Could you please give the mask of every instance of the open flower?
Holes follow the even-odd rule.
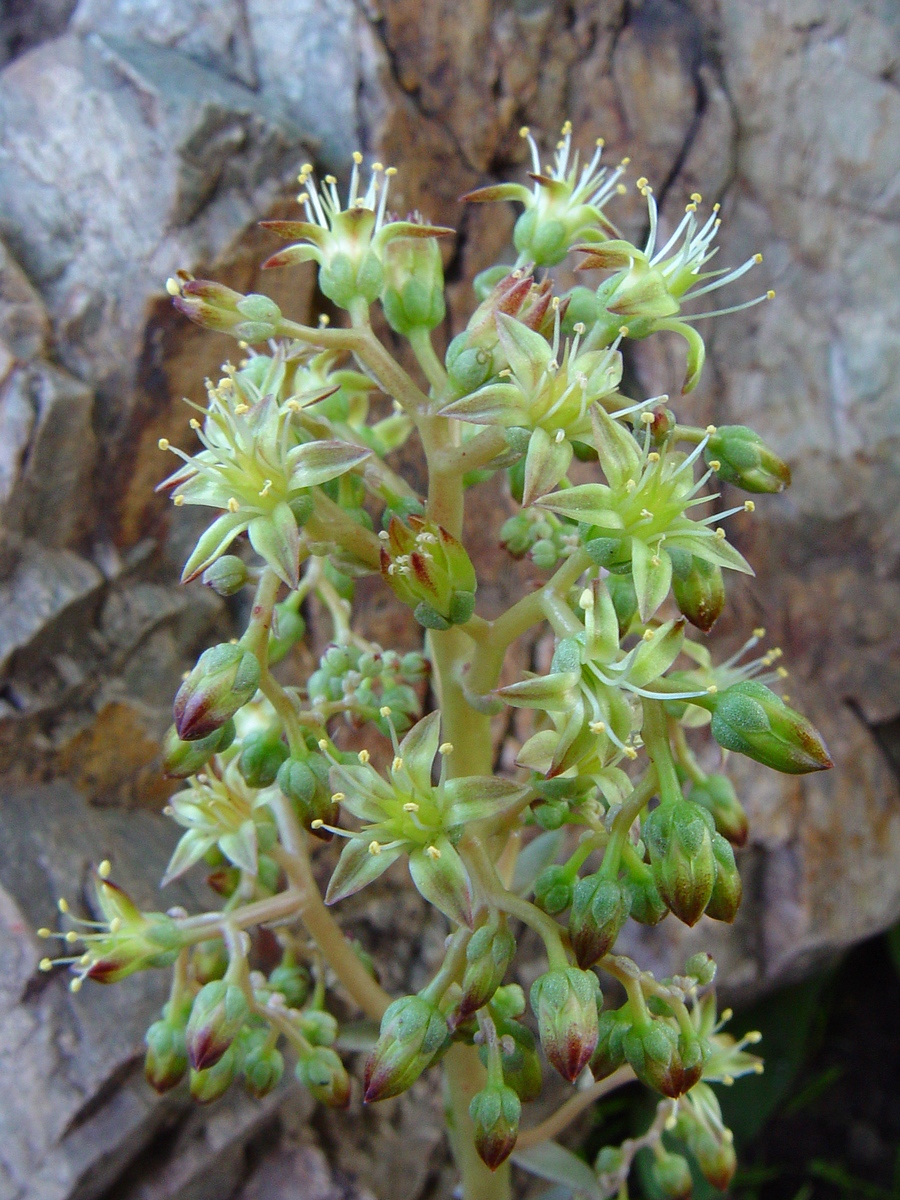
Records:
[[[357,299],[369,305],[379,297],[384,283],[383,255],[386,244],[397,238],[431,238],[451,234],[453,230],[412,221],[391,220],[386,207],[390,178],[396,169],[373,163],[366,192],[360,192],[361,153],[355,151],[346,207],[341,203],[335,176],[326,176],[320,189],[317,185],[311,164],[304,165],[299,176],[302,191],[297,198],[306,210],[307,221],[265,221],[262,225],[293,244],[271,256],[263,265],[272,268],[312,261],[319,263],[319,284],[324,294],[340,307],[348,309]]]
[[[712,525],[739,510],[753,511],[753,502],[696,521],[684,515],[691,508],[711,502],[717,495],[699,495],[710,473],[695,481],[693,465],[707,443],[705,438],[688,456],[665,443],[660,450],[651,450],[650,430],[646,431],[642,445],[624,425],[596,404],[592,411],[595,447],[608,484],[593,483],[576,486],[539,499],[539,505],[585,525],[584,545],[599,564],[613,571],[632,571],[641,620],[649,621],[671,590],[673,566],[668,549],[683,551],[707,562],[744,573],[753,574],[745,559],[725,540],[725,530]]]
[[[342,808],[364,823],[358,833],[334,828],[334,832],[349,839],[329,884],[325,901],[330,904],[356,892],[379,877],[389,866],[404,854],[408,856],[412,879],[421,894],[456,923],[471,924],[471,886],[463,863],[455,847],[464,826],[473,822],[504,815],[524,803],[528,789],[504,778],[473,776],[447,781],[443,761],[437,785],[432,784],[432,766],[439,752],[442,759],[454,749],[447,743],[439,744],[440,716],[435,712],[417,723],[398,744],[394,735],[395,755],[386,780],[370,765],[367,752],[361,751],[359,765],[333,764],[331,780]]]
[[[567,120],[562,128],[553,163],[542,169],[538,146],[528,127],[523,127],[519,134],[529,142],[533,169],[529,175],[533,182],[532,190],[523,184],[505,183],[481,188],[466,195],[463,199],[479,203],[502,200],[521,201],[525,210],[517,220],[513,235],[521,266],[530,263],[540,266],[552,266],[562,262],[573,245],[580,240],[603,242],[609,230],[615,232],[602,209],[610,197],[626,189],[619,182],[629,160],[625,160],[611,171],[600,165],[604,140],[598,139],[593,157],[579,171],[579,154],[572,152],[572,124]]]
[[[290,401],[281,407],[271,392],[249,405],[228,376],[215,388],[210,388],[203,424],[194,418],[191,423],[204,448],[192,457],[171,446],[166,438],[159,445],[176,453],[185,463],[156,489],[172,491],[174,504],[197,504],[225,510],[203,535],[185,565],[182,576],[184,582],[194,579],[222,555],[238,535],[247,530],[253,547],[288,586],[296,588],[299,581],[299,528],[313,511],[310,489],[353,469],[370,455],[366,448],[335,440],[305,440],[293,419],[297,406]]]

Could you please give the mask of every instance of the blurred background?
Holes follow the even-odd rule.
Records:
[[[105,856],[144,906],[204,903],[203,882],[156,891],[175,833],[158,813],[169,791],[158,772],[159,742],[181,674],[204,646],[232,632],[232,613],[216,595],[175,585],[194,526],[152,494],[168,465],[155,448],[160,435],[186,444],[188,409],[234,345],[191,325],[170,308],[163,282],[177,267],[272,295],[291,316],[307,321],[323,310],[303,269],[259,278],[255,265],[276,247],[256,221],[291,214],[295,175],[304,160],[343,176],[353,149],[399,167],[391,204],[459,229],[446,261],[451,305],[443,343],[466,321],[474,273],[510,252],[512,209],[460,205],[463,192],[527,170],[518,127],[528,123],[550,149],[565,118],[586,150],[598,136],[652,183],[669,229],[693,191],[722,206],[722,265],[762,252],[765,265],[732,287],[725,304],[776,288],[775,301],[708,325],[708,368],[696,393],[673,404],[689,423],[750,423],[791,464],[795,486],[734,521],[730,534],[758,572],[745,586],[731,585],[729,610],[712,637],[714,653],[730,652],[757,625],[784,651],[791,701],[822,729],[838,766],[823,776],[788,778],[732,761],[753,829],[742,859],[746,898],[737,926],[645,929],[628,947],[663,974],[700,946],[713,949],[739,1029],[760,1025],[768,1072],[725,1097],[745,1164],[731,1194],[750,1200],[900,1196],[900,991],[889,930],[900,912],[900,8],[894,0],[3,0],[0,10],[0,991],[0,1200],[425,1200],[451,1194],[434,1081],[364,1115],[313,1114],[305,1094],[287,1089],[259,1103],[233,1094],[206,1111],[151,1096],[141,1077],[141,1036],[164,998],[165,980],[150,975],[70,997],[61,978],[41,976],[35,926],[51,923],[57,895],[80,895],[89,863]],[[349,907],[355,933],[382,959],[388,986],[424,980],[444,933],[396,883]],[[471,517],[486,616],[527,583],[527,571],[505,562],[495,536],[511,505],[499,483],[480,492]],[[634,391],[677,393],[680,349],[663,338],[631,347],[628,367]],[[643,1101],[626,1091],[571,1133],[591,1150],[630,1132]],[[374,583],[361,589],[367,627],[386,644],[415,645],[417,635]],[[647,211],[634,189],[611,214],[629,238],[641,238]],[[545,647],[519,646],[510,672],[541,658]]]

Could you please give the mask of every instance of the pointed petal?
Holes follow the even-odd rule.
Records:
[[[640,469],[640,454],[638,444],[629,430],[622,424],[607,414],[601,405],[595,404],[591,410],[594,445],[598,453],[602,469],[611,486],[617,491],[623,487],[628,479],[637,479]]]
[[[452,826],[458,826],[493,817],[501,816],[520,805],[529,793],[529,787],[505,779],[494,777],[471,776],[450,781],[445,785],[445,797],[449,800],[448,823]]]
[[[628,680],[636,686],[643,687],[664,674],[672,665],[680,653],[684,640],[684,619],[669,621],[658,627],[650,638],[640,643],[631,668],[628,673]]]
[[[378,853],[371,853],[369,847],[372,843],[363,839],[353,838],[347,844],[342,852],[327,889],[324,903],[331,905],[357,892],[379,877],[402,855],[403,848],[397,847],[382,850]]]
[[[370,457],[371,450],[338,440],[321,440],[305,443],[291,451],[289,457],[292,469],[291,478],[291,488],[306,488],[316,486],[342,475]]]
[[[568,517],[576,521],[611,531],[620,531],[623,527],[623,520],[611,506],[612,492],[607,486],[600,484],[582,484],[543,497],[537,502],[538,506]]]
[[[470,881],[460,856],[446,838],[439,838],[433,847],[417,849],[410,854],[409,863],[410,874],[417,889],[422,896],[456,924],[472,927],[472,897]]]
[[[299,583],[299,563],[300,541],[295,517],[286,502],[282,501],[273,510],[271,514],[255,518],[249,523],[248,530],[250,540],[254,549],[290,588],[295,589]]]
[[[204,856],[216,843],[215,836],[202,835],[192,830],[183,835],[179,841],[173,853],[161,882],[161,886],[165,886],[170,882],[179,877]]]
[[[262,263],[262,270],[298,265],[311,261],[320,261],[323,253],[314,246],[302,244],[288,247],[273,254]]]
[[[460,201],[474,203],[485,203],[503,200],[518,200],[524,202],[528,200],[531,194],[528,188],[521,184],[509,183],[504,183],[476,189],[460,197]]]
[[[249,521],[248,517],[239,513],[226,512],[214,521],[201,537],[184,567],[181,578],[182,583],[189,582],[196,578],[229,547],[233,540],[248,527]]]
[[[305,240],[324,248],[328,234],[320,225],[309,222],[299,221],[266,220],[259,223],[261,227],[269,230],[286,241],[298,241]]]
[[[739,552],[724,539],[717,537],[713,531],[704,527],[698,527],[703,532],[691,533],[679,533],[667,538],[667,544],[675,548],[684,549],[697,556],[717,565],[751,575],[755,574],[754,570]]]
[[[256,875],[258,868],[258,847],[255,822],[251,819],[247,819],[241,825],[237,831],[223,835],[217,842],[222,852],[233,864],[251,875]]]
[[[528,425],[528,409],[524,402],[521,389],[514,384],[502,383],[488,385],[443,407],[440,411],[440,415],[464,420],[476,424],[500,425],[507,427]]]
[[[640,618],[645,622],[651,618],[668,594],[671,583],[672,571],[671,558],[661,546],[651,547],[635,536],[632,540],[632,568]]]
[[[533,707],[548,711],[568,711],[572,706],[576,686],[580,677],[580,672],[573,670],[552,673],[543,676],[539,675],[497,689],[494,694],[513,707]]]
[[[404,768],[418,788],[426,790],[431,787],[432,765],[438,750],[440,735],[440,713],[435,711],[416,723],[407,733],[399,744],[399,755],[403,760]]]
[[[499,342],[514,375],[527,388],[533,388],[553,356],[553,351],[548,341],[542,335],[531,329],[521,321],[502,312],[498,312],[496,318]]]
[[[542,428],[538,427],[531,436],[526,456],[523,495],[523,506],[529,506],[536,500],[556,487],[565,476],[573,457],[573,449],[570,441],[566,438],[559,442]]]

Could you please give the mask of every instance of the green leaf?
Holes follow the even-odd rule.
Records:
[[[527,507],[540,497],[554,489],[565,476],[573,457],[573,449],[571,444],[566,438],[559,442],[543,428],[539,427],[534,430],[530,439],[525,461],[525,472],[522,504]]]
[[[321,440],[306,443],[292,450],[288,456],[291,467],[291,487],[297,489],[312,487],[329,481],[349,471],[369,457],[371,453],[367,448],[336,440]]]
[[[325,897],[325,903],[331,905],[357,892],[382,875],[404,852],[404,847],[387,848],[374,855],[370,850],[371,841],[363,838],[353,838],[347,844],[342,852],[328,886]]]
[[[604,1200],[596,1177],[589,1165],[571,1151],[552,1141],[545,1141],[513,1152],[512,1161],[522,1169],[542,1179],[569,1187],[590,1200]]]
[[[410,874],[419,893],[430,903],[456,924],[471,927],[473,922],[471,885],[461,858],[447,839],[442,837],[435,842],[433,847],[415,849],[409,856]]]
[[[633,576],[640,618],[645,622],[650,619],[665,599],[670,589],[672,574],[672,560],[659,543],[656,547],[651,547],[635,536],[632,540],[632,558]]]
[[[241,513],[226,512],[216,519],[202,535],[184,567],[181,578],[181,583],[187,583],[196,578],[219,557],[226,551],[236,537],[248,528],[249,518]]]
[[[249,538],[254,549],[290,588],[296,589],[299,583],[299,563],[300,543],[296,520],[286,501],[280,501],[269,515],[254,518],[248,525]]]

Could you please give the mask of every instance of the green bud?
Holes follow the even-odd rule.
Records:
[[[669,911],[659,892],[652,869],[634,854],[625,853],[622,864],[624,872],[623,886],[628,894],[630,916],[639,923],[650,926],[656,925],[666,916]]]
[[[159,1093],[164,1093],[177,1085],[187,1072],[188,1064],[185,1040],[185,1031],[183,1022],[163,1018],[151,1024],[146,1033],[145,1075],[148,1082]]]
[[[465,395],[478,389],[493,373],[493,354],[490,348],[474,344],[467,329],[451,340],[445,359],[445,364],[451,384],[460,395]]]
[[[630,539],[603,536],[590,538],[584,543],[584,548],[595,563],[605,568],[613,574],[631,574],[632,568],[631,548]]]
[[[702,805],[712,814],[717,832],[726,838],[733,846],[740,847],[746,843],[749,830],[747,815],[737,796],[731,780],[726,776],[719,774],[711,774],[702,782],[694,784],[689,794],[689,800]]]
[[[488,1003],[502,982],[516,951],[516,941],[504,923],[498,925],[489,923],[476,930],[469,941],[466,951],[466,966],[461,985],[462,995],[454,1015],[454,1021],[462,1021]]]
[[[684,974],[694,977],[700,986],[707,986],[714,981],[717,967],[715,962],[707,952],[698,952],[688,958],[685,964]]]
[[[508,1158],[516,1144],[521,1113],[521,1101],[515,1091],[508,1085],[490,1082],[472,1098],[469,1108],[469,1113],[474,1125],[474,1139],[478,1154],[492,1171]]]
[[[440,525],[417,516],[410,516],[405,524],[392,516],[388,529],[389,538],[381,549],[381,569],[383,577],[401,601],[413,608],[416,619],[427,628],[443,630],[454,624],[465,624],[473,614],[477,581],[473,566],[463,545]]]
[[[687,1139],[688,1147],[694,1155],[704,1179],[714,1187],[722,1191],[727,1190],[734,1176],[737,1166],[736,1155],[732,1141],[726,1138],[718,1138],[712,1133],[702,1127],[698,1126],[692,1136]],[[730,1134],[730,1130],[725,1130],[725,1134]]]
[[[443,265],[437,241],[433,238],[398,238],[386,244],[383,257],[384,281],[381,302],[386,319],[393,330],[406,336],[415,328],[433,329],[444,319],[445,311]]]
[[[234,739],[236,731],[233,720],[229,719],[221,728],[215,730],[203,738],[191,741],[185,741],[180,738],[174,725],[167,731],[163,741],[163,770],[168,777],[183,779],[199,773],[214,754],[222,752],[230,746]]]
[[[281,766],[288,757],[288,750],[281,738],[279,729],[255,731],[244,737],[238,761],[238,768],[246,783],[252,788],[264,788],[270,786],[275,780]]]
[[[338,1054],[329,1047],[317,1047],[310,1053],[304,1054],[297,1063],[295,1070],[296,1077],[310,1092],[316,1100],[332,1108],[344,1108],[349,1104],[351,1092],[350,1079]]]
[[[538,874],[534,887],[534,904],[551,916],[560,914],[572,904],[574,889],[574,876],[566,865],[551,864]]]
[[[283,961],[279,966],[273,969],[268,978],[269,987],[283,995],[288,1006],[292,1008],[299,1009],[308,997],[312,983],[308,969],[301,964],[287,962]]]
[[[594,1170],[600,1177],[619,1174],[626,1163],[622,1147],[604,1146],[597,1154],[594,1164]]]
[[[194,322],[208,329],[231,334],[235,338],[255,343],[277,336],[281,313],[277,305],[267,297],[259,294],[244,295],[214,281],[187,279],[180,276],[171,282],[177,285],[178,291],[173,300],[175,307]]]
[[[382,1019],[379,1038],[365,1065],[364,1078],[366,1103],[395,1096],[408,1089],[449,1041],[449,1031],[446,1020],[437,1006],[422,996],[410,995],[398,999],[389,1006]]]
[[[739,425],[720,426],[710,438],[704,450],[704,457],[707,465],[712,466],[719,478],[752,493],[778,493],[791,484],[791,469],[763,441],[752,429]]]
[[[197,981],[203,985],[220,979],[224,976],[228,966],[228,957],[223,938],[215,938],[198,943],[193,949],[191,955],[191,965],[193,974]]]
[[[201,582],[221,596],[226,597],[236,594],[250,581],[250,573],[245,563],[238,557],[234,555],[224,555],[218,559],[205,570],[201,577]]]
[[[492,1002],[491,1011],[500,1041],[501,1062],[504,1082],[515,1091],[521,1101],[527,1103],[537,1099],[541,1092],[542,1082],[542,1070],[535,1037],[531,1031],[518,1020],[500,1015]],[[487,1053],[485,1047],[481,1047],[478,1053],[487,1067]]]
[[[708,633],[721,613],[725,602],[725,588],[721,567],[688,552],[674,549],[669,552],[673,563],[672,590],[680,612],[696,627]]]
[[[633,578],[629,572],[625,574],[611,574],[606,578],[605,583],[612,600],[617,619],[620,639],[626,635],[638,611],[638,603]]]
[[[574,889],[569,929],[573,949],[579,966],[586,969],[611,950],[630,912],[629,891],[617,881],[605,878],[598,872],[578,880]]]
[[[714,737],[723,748],[737,752],[783,773],[799,774],[831,768],[833,763],[823,741],[814,726],[804,717],[790,708],[768,688],[754,680],[744,680],[704,700],[704,706],[712,713],[711,730]]]
[[[269,635],[269,666],[274,665],[283,660],[293,647],[302,640],[306,632],[306,623],[301,614],[286,606],[287,602],[275,606],[274,620]]]
[[[205,1071],[219,1061],[228,1049],[243,1026],[249,1014],[249,1009],[243,992],[238,986],[223,979],[205,984],[195,998],[186,1030],[186,1040],[188,1059],[195,1071]]]
[[[653,1159],[650,1170],[652,1178],[661,1195],[666,1200],[689,1200],[693,1194],[693,1182],[689,1164],[683,1156],[664,1151],[660,1156]]]
[[[598,1023],[598,1039],[596,1047],[589,1064],[594,1078],[599,1081],[609,1076],[625,1062],[624,1039],[631,1027],[630,1008],[626,1005],[618,1010],[605,1010],[600,1012]]]
[[[537,1018],[541,1043],[548,1060],[566,1080],[574,1082],[594,1052],[598,1036],[598,1004],[602,999],[597,977],[591,972],[572,967],[548,971],[537,978],[532,986],[530,997],[532,1008]]]
[[[255,656],[238,644],[222,643],[204,652],[176,695],[174,703],[175,726],[178,735],[182,740],[193,741],[206,737],[223,726],[238,710],[252,698],[258,687],[260,676],[259,664]]]
[[[324,1010],[310,1008],[302,1011],[297,1018],[297,1022],[304,1037],[314,1046],[324,1046],[333,1045],[337,1038],[338,1030],[338,1022],[332,1014]]]
[[[276,1047],[270,1044],[271,1039],[268,1029],[253,1030],[245,1041],[242,1066],[247,1091],[255,1098],[261,1099],[270,1093],[279,1083],[284,1073],[284,1058]]]
[[[202,1070],[192,1069],[190,1073],[190,1093],[193,1099],[199,1103],[206,1104],[217,1100],[225,1093],[237,1074],[239,1062],[236,1046],[232,1044],[218,1060],[210,1067]]]
[[[662,898],[674,915],[690,926],[696,924],[709,902],[716,877],[716,868],[712,842],[715,831],[712,818],[707,809],[683,799],[661,804],[644,822],[643,835],[649,851],[654,878]]]
[[[624,1034],[623,1043],[625,1057],[639,1079],[647,1086],[668,1096],[680,1095],[682,1089],[678,1086],[681,1076],[680,1064],[678,1056],[678,1032],[663,1019],[652,1019],[642,1026],[633,1026]]]
[[[319,755],[313,755],[306,759],[289,757],[282,764],[277,773],[277,783],[284,794],[290,799],[301,822],[305,827],[323,840],[331,840],[332,833],[313,822],[323,822],[327,825],[333,825],[339,816],[338,804],[332,800],[327,775],[327,762]]]
[[[719,834],[713,834],[712,844],[716,865],[716,879],[706,911],[711,918],[729,923],[733,922],[737,914],[742,898],[742,883],[735,861],[734,852],[730,843]]]

